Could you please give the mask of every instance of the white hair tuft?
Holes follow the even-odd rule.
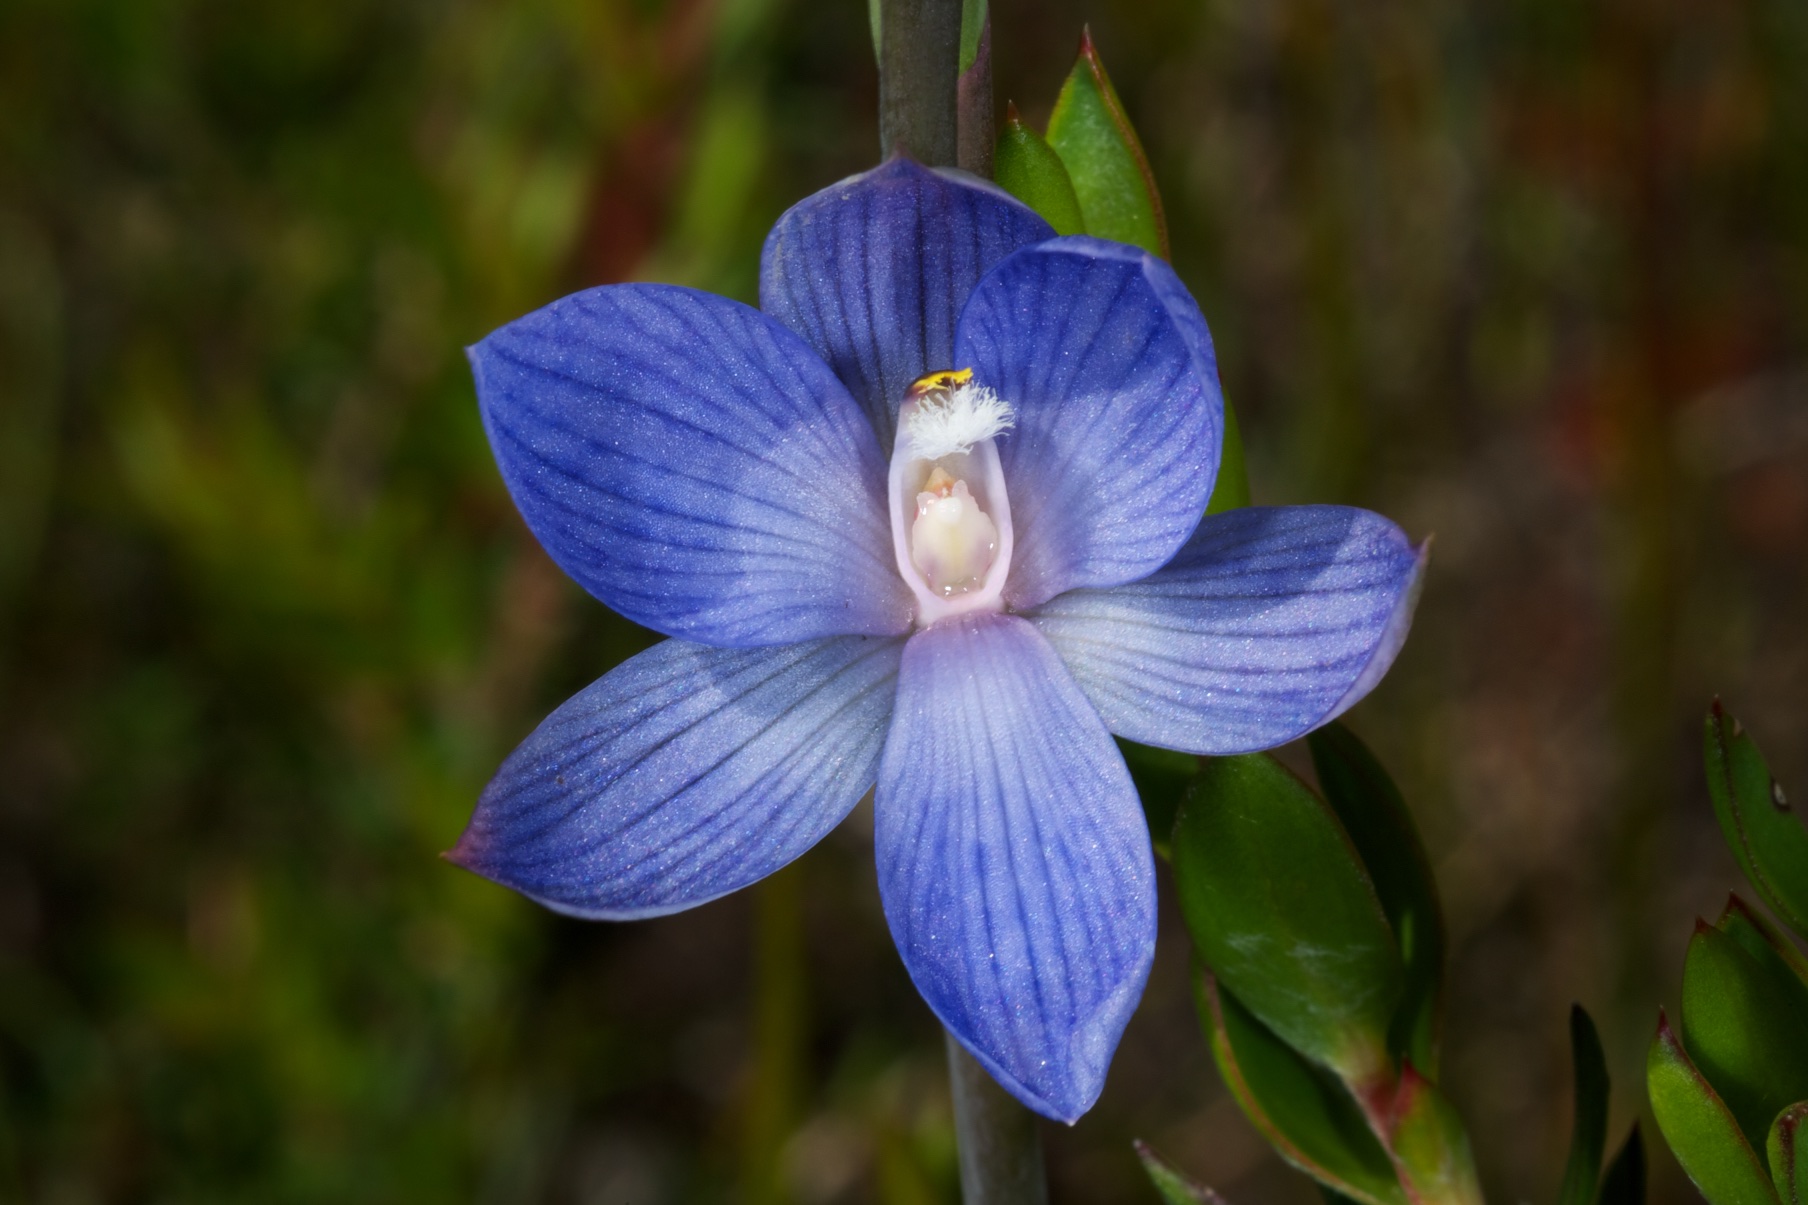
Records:
[[[915,457],[931,460],[969,451],[973,445],[996,436],[1014,425],[1014,413],[1010,405],[989,388],[963,383],[952,390],[930,392],[919,398],[903,423],[903,435]]]

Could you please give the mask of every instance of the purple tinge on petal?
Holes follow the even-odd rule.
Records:
[[[1113,589],[1069,592],[1042,605],[1030,618],[1060,654],[1113,733],[1140,742],[1199,754],[1226,755],[1272,748],[1330,721],[1364,696],[1388,669],[1406,636],[1422,577],[1425,549],[1415,549],[1397,526],[1375,513],[1336,505],[1239,509],[1207,517],[1171,564],[1142,581]]]
[[[960,367],[953,360],[955,323],[970,291],[993,265],[1016,249],[1055,234],[1042,218],[997,187],[965,173],[932,170],[900,157],[813,194],[783,214],[770,233],[762,255],[761,308],[803,336],[822,355],[865,408],[886,452],[892,447],[897,412],[910,383],[930,371]]]
[[[1071,588],[1113,586],[1143,577],[1168,561],[1192,531],[1210,496],[1221,452],[1223,409],[1211,339],[1197,306],[1166,264],[1132,246],[1073,236],[1019,251],[999,265],[976,289],[959,323],[955,358],[1016,409],[1016,426],[997,442],[1017,530],[1006,600],[1016,609],[1028,608]]]
[[[483,419],[505,482],[532,531],[559,565],[590,592],[630,619],[670,635],[721,646],[774,645],[833,635],[901,633],[910,625],[910,597],[896,571],[885,504],[886,463],[859,408],[823,362],[790,330],[750,307],[697,291],[659,284],[596,288],[566,298],[497,330],[470,350]]]
[[[839,822],[872,784],[892,709],[901,639],[841,637],[775,648],[719,649],[670,639],[632,658],[562,705],[509,757],[486,790],[450,860],[564,913],[591,919],[633,919],[680,911],[750,884],[800,856]]]
[[[1108,733],[1048,643],[1020,617],[976,613],[944,621],[910,638],[903,654],[894,720],[881,762],[875,812],[880,891],[894,939],[915,985],[950,1032],[1018,1099],[1045,1116],[1072,1123],[1096,1101],[1120,1035],[1140,997],[1154,951],[1156,900],[1149,835],[1130,777]]]

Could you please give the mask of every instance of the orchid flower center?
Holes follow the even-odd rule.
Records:
[[[922,628],[949,616],[975,610],[999,610],[1012,547],[1010,511],[994,439],[1013,424],[1012,409],[994,391],[973,382],[970,368],[929,374],[911,385],[902,408],[890,472],[889,488],[894,546],[898,567],[918,601],[917,623]]]

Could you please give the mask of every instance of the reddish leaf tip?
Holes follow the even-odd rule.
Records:
[[[1005,121],[1007,125],[1022,125],[1022,120],[1013,99],[1007,99],[1005,110]]]

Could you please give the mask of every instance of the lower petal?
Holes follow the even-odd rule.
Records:
[[[855,636],[760,649],[717,649],[670,639],[629,660],[562,705],[509,757],[484,793],[450,860],[564,913],[591,919],[635,919],[683,910],[755,882],[801,855],[840,821],[873,783],[891,708],[902,641]]]
[[[1111,589],[1073,591],[1039,606],[1031,619],[1057,649],[1113,733],[1140,742],[1199,754],[1226,755],[1270,748],[1298,737],[1340,715],[1372,689],[1392,663],[1409,629],[1426,555],[1395,524],[1372,512],[1335,505],[1240,509],[1206,517],[1172,563],[1141,581]]]
[[[999,614],[973,614],[945,621],[911,637],[903,654],[894,720],[881,763],[876,804],[876,845],[882,901],[897,946],[915,984],[945,1026],[1009,1092],[1038,1113],[1072,1123],[1096,1101],[1120,1036],[1141,995],[1153,955],[1156,899],[1149,835],[1128,773],[1103,724],[1047,642],[1026,621]]]

